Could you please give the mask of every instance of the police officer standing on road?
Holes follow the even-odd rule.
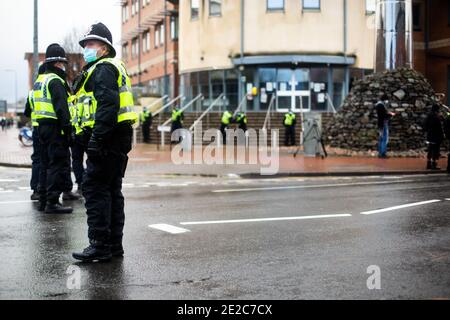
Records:
[[[71,142],[71,132],[70,115],[68,107],[68,93],[70,90],[65,80],[66,76],[65,69],[67,62],[64,49],[57,44],[51,44],[46,51],[46,58],[44,63],[46,69],[44,73],[38,76],[33,88],[33,102],[35,110],[35,116],[38,123],[38,128],[41,152],[40,157],[40,170],[39,185],[40,203],[39,210],[48,213],[72,213],[72,207],[63,207],[59,201],[59,197],[64,190],[66,181],[65,174],[65,169],[70,158],[69,149]]]
[[[292,146],[296,145],[295,138],[296,114],[292,111],[288,112],[284,116],[283,124],[285,128],[285,146]]]
[[[30,198],[35,201],[41,199],[38,190],[39,185],[40,165],[40,145],[38,131],[38,127],[39,125],[37,121],[34,109],[33,96],[33,91],[31,90],[28,96],[25,107],[24,115],[31,119],[33,130],[32,134],[33,142],[33,152],[31,156],[32,164],[32,173],[30,183],[30,187],[33,192]],[[38,75],[42,75],[45,71],[45,64],[39,66]]]
[[[83,70],[84,81],[77,93],[77,99],[83,99],[94,115],[93,119],[92,132],[87,149],[87,167],[82,191],[86,201],[85,204],[87,212],[88,234],[90,245],[82,252],[72,254],[75,259],[87,262],[109,260],[113,256],[123,256],[124,252],[122,244],[123,230],[125,220],[124,207],[124,198],[122,194],[122,179],[125,173],[128,159],[127,154],[131,151],[133,130],[131,126],[139,120],[133,109],[134,104],[130,80],[123,63],[115,58],[116,54],[114,47],[111,33],[105,25],[100,22],[91,26],[90,30],[80,42],[84,50],[84,58],[87,64]]]

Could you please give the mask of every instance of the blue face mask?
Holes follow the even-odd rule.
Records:
[[[97,53],[98,49],[92,48],[84,48],[83,55],[86,62],[86,63],[90,63],[96,61],[97,59]]]

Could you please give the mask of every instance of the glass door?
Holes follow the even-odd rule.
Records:
[[[291,110],[295,112],[309,112],[311,109],[309,69],[298,69],[294,70],[288,69],[279,69],[277,76],[277,112],[287,112]]]

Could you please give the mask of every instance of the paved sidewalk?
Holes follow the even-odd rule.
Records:
[[[278,176],[314,176],[337,175],[369,175],[392,174],[413,174],[436,173],[424,170],[426,162],[425,158],[397,158],[381,159],[370,157],[330,157],[325,159],[305,157],[301,154],[294,158],[291,153],[292,149],[281,148],[280,152]],[[262,166],[261,164],[253,165],[248,164],[244,165],[231,164],[221,165],[208,165],[204,164],[194,165],[175,165],[171,158],[171,153],[168,147],[164,150],[158,150],[157,145],[150,145],[138,144],[130,154],[129,171],[141,171],[146,174],[159,175],[183,175],[216,176],[238,175],[255,178],[271,176],[261,176],[261,167],[268,167],[268,165]],[[31,158],[32,148],[23,147],[17,139],[18,129],[11,129],[5,132],[0,132],[0,166],[31,167]],[[440,166],[445,169],[447,159],[441,159]]]

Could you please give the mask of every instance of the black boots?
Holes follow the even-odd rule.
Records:
[[[113,257],[122,257],[124,254],[124,252],[122,244],[112,244],[111,247],[111,253]]]
[[[62,196],[62,199],[66,201],[78,200],[81,199],[81,195],[74,193],[70,191],[71,192],[64,192]]]
[[[30,197],[30,200],[34,201],[39,200],[41,199],[39,198],[41,198],[39,193],[38,193],[35,189]]]
[[[82,253],[72,253],[73,258],[84,262],[105,261],[109,261],[112,257],[111,246],[101,241],[91,240],[88,247],[84,249]]]
[[[47,202],[46,206],[45,207],[45,213],[50,214],[69,214],[73,212],[73,208],[71,207],[67,207],[61,206],[63,205],[58,202]],[[41,205],[40,210],[42,207]]]

